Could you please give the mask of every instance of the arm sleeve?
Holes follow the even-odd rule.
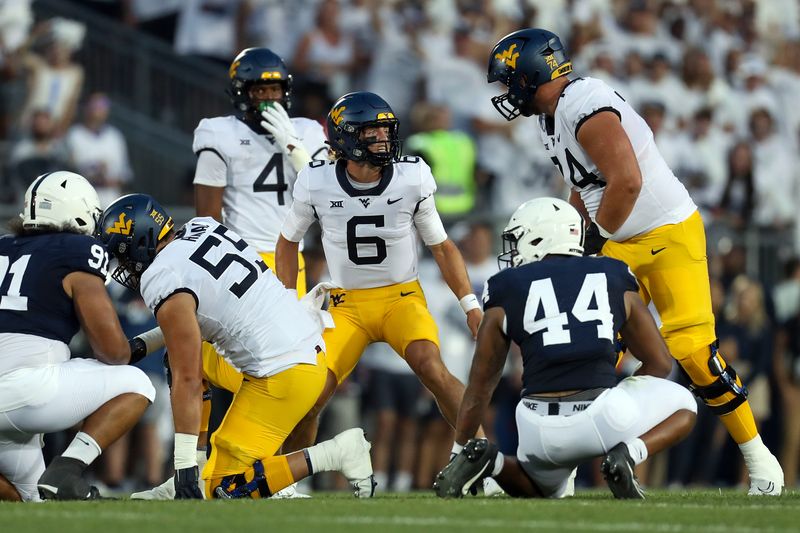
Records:
[[[620,96],[604,83],[597,80],[585,80],[580,83],[591,83],[592,85],[588,91],[577,96],[573,101],[569,101],[566,112],[569,121],[576,138],[581,127],[586,121],[596,114],[607,111],[616,114],[621,121],[621,114],[618,108],[619,104],[622,100]]]
[[[203,119],[195,130],[192,149],[199,156],[193,182],[194,184],[223,187],[227,184],[227,162],[217,139],[216,133],[209,119]]]
[[[415,211],[413,216],[415,225],[425,245],[430,246],[440,244],[448,238],[442,222],[435,205],[434,196],[436,189],[436,184],[428,165],[420,158],[419,161],[421,176],[420,193],[420,199],[415,207]]]
[[[299,173],[299,174],[294,186],[293,193],[293,201],[282,226],[281,233],[284,238],[292,242],[299,242],[313,223],[317,217],[311,199],[308,184],[308,166]]]

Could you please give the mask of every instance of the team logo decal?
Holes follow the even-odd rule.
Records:
[[[550,54],[544,57],[544,59],[550,69],[553,70],[557,68],[558,67],[558,63],[556,59],[554,58],[554,54]]]
[[[132,220],[128,219],[126,222],[126,215],[123,211],[122,213],[120,213],[118,221],[114,222],[114,225],[106,230],[106,233],[113,234],[130,235],[132,227]]]
[[[330,297],[331,302],[335,308],[341,304],[345,303],[344,297],[346,293],[341,293],[339,294],[331,294]]]
[[[363,206],[366,208],[369,206],[371,199],[369,198],[361,198],[359,199]]]
[[[495,59],[497,59],[504,63],[509,67],[514,68],[516,67],[516,61],[520,53],[516,51],[517,43],[513,43],[505,50],[500,53],[495,54]]]
[[[377,116],[376,120],[388,120],[395,119],[395,115],[391,112],[381,112],[383,113],[378,113]]]
[[[330,117],[334,124],[338,126],[342,121],[343,119],[341,115],[346,108],[346,106],[340,106],[330,112]]]
[[[343,208],[343,200],[330,200],[330,208]]]
[[[239,64],[240,66],[240,61],[236,61],[231,64],[229,71],[229,76],[230,78],[234,78],[236,74]]]

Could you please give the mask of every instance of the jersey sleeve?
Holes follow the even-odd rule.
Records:
[[[312,202],[309,187],[309,181],[310,167],[306,167],[299,173],[293,189],[293,201],[284,221],[281,231],[282,236],[286,239],[292,242],[299,242],[316,219],[316,214]]]
[[[414,217],[414,223],[425,245],[430,246],[440,244],[447,239],[447,234],[445,230],[439,214],[436,208],[433,194],[436,190],[436,184],[428,165],[420,158],[419,162],[421,175],[420,192],[420,199],[415,208]]]
[[[484,311],[494,307],[502,307],[503,291],[503,282],[502,277],[496,274],[485,280],[482,298],[483,307]]]
[[[64,243],[63,252],[57,255],[62,262],[65,269],[70,272],[81,271],[93,274],[105,280],[108,272],[109,257],[105,247],[93,238],[85,235],[74,235]]]
[[[630,291],[637,292],[639,291],[639,285],[638,281],[628,265],[621,261],[612,258],[613,264],[612,269],[616,283],[615,284],[622,293]]]
[[[303,119],[302,124],[303,129],[301,135],[304,146],[312,160],[328,160],[328,147],[324,130],[322,126],[317,122],[309,119]]]
[[[161,305],[171,296],[180,292],[186,292],[192,294],[197,304],[198,299],[196,294],[191,288],[187,287],[179,273],[174,269],[166,265],[162,265],[154,264],[143,273],[141,280],[141,294],[145,303],[152,312],[156,314]]]
[[[198,184],[222,187],[226,186],[226,175],[220,172],[221,167],[227,168],[228,162],[221,146],[218,133],[211,119],[202,119],[195,130],[192,149],[199,156],[193,183]],[[218,160],[213,162],[212,157]]]
[[[581,90],[569,95],[565,112],[566,119],[576,138],[581,127],[587,120],[599,113],[607,111],[614,113],[621,121],[621,113],[618,108],[621,99],[610,87],[600,80],[579,80],[585,87],[575,87]]]

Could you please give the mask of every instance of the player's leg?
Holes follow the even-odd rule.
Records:
[[[42,455],[42,434],[27,434],[12,428],[4,414],[0,413],[0,447],[0,501],[40,501],[37,483],[45,469],[45,465]]]
[[[4,417],[17,431],[29,434],[46,433],[66,429],[84,420],[83,427],[62,455],[54,459],[39,479],[39,489],[45,498],[66,499],[84,499],[92,495],[89,485],[81,476],[86,467],[94,461],[105,448],[133,427],[154,397],[155,391],[150,381],[142,371],[134,367],[105,365],[94,360],[74,359],[57,366],[57,392],[45,404],[34,406],[24,406],[4,413]]]
[[[21,496],[14,485],[0,473],[0,501],[23,501]]]
[[[329,370],[324,387],[313,407],[299,423],[285,443],[284,452],[297,451],[313,445],[316,439],[320,413],[332,396],[336,389],[353,370],[367,345],[373,340],[361,324],[360,314],[370,314],[369,300],[361,301],[359,295],[371,290],[362,291],[351,291],[335,290],[331,292],[332,305],[329,310],[334,320],[335,328],[324,330],[323,337],[326,347],[326,363]],[[363,309],[359,309],[355,306],[360,305]]]

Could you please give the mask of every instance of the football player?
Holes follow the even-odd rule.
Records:
[[[599,79],[570,76],[573,68],[558,36],[543,29],[526,29],[509,34],[497,43],[489,58],[488,81],[504,83],[509,92],[491,99],[499,112],[508,119],[537,115],[544,147],[572,190],[570,200],[587,220],[585,254],[600,254],[627,262],[640,282],[639,291],[645,303],[653,302],[662,321],[661,330],[671,354],[692,382],[691,389],[721,420],[739,446],[750,474],[750,495],[781,495],[783,483],[783,469],[759,437],[745,388],[735,371],[718,351],[711,302],[703,221],[693,200],[662,158],[649,127],[621,95]]]
[[[276,249],[277,276],[288,287],[294,287],[298,270],[297,253],[299,243],[312,223],[318,220],[322,230],[324,251],[334,287],[330,293],[330,308],[336,327],[325,331],[324,336],[328,351],[327,382],[317,404],[295,432],[295,447],[313,443],[316,433],[316,416],[335,390],[354,369],[365,347],[371,342],[384,341],[403,357],[422,382],[434,395],[445,418],[454,425],[464,386],[445,368],[440,355],[437,327],[429,311],[417,275],[419,238],[430,249],[446,281],[465,312],[467,323],[474,337],[482,315],[479,302],[473,293],[463,260],[455,244],[448,238],[434,204],[435,181],[427,164],[418,157],[400,157],[399,124],[389,104],[376,94],[356,91],[342,97],[333,105],[327,120],[330,147],[337,160],[313,162],[300,173],[293,192],[293,203],[281,230]]]
[[[646,306],[639,297],[637,281],[623,262],[608,258],[583,258],[584,223],[578,211],[565,201],[549,197],[527,201],[514,213],[503,233],[504,253],[498,258],[512,267],[492,276],[486,283],[483,297],[485,314],[480,328],[469,381],[458,415],[456,444],[466,446],[437,477],[434,487],[440,497],[462,497],[478,479],[492,475],[511,496],[560,498],[572,494],[575,468],[581,463],[604,454],[601,470],[615,498],[644,498],[632,469],[652,454],[668,448],[686,436],[694,425],[697,407],[694,398],[684,387],[664,379],[672,369],[671,357]],[[473,437],[501,375],[511,340],[520,345],[523,361],[523,396],[516,409],[519,445],[516,458],[505,458],[493,443]],[[635,376],[617,382],[615,369],[617,333],[643,361]]]
[[[0,237],[0,486],[4,499],[31,501],[42,499],[92,499],[98,497],[97,489],[91,487],[81,474],[106,448],[133,427],[155,396],[154,386],[140,369],[126,365],[145,354],[133,354],[105,287],[109,259],[104,247],[92,237],[100,211],[98,194],[86,179],[72,172],[58,171],[37,177],[26,191],[23,214],[10,224],[13,234]],[[41,448],[43,434],[65,430],[83,421],[82,427],[64,452],[45,469]],[[80,328],[85,332],[96,359],[70,358],[68,343]]]
[[[330,440],[289,455],[276,455],[286,437],[317,400],[325,382],[326,369],[321,327],[312,313],[277,281],[258,253],[237,234],[210,217],[194,217],[179,231],[174,231],[172,219],[154,199],[144,194],[131,194],[118,199],[105,210],[99,223],[99,235],[120,264],[111,276],[124,285],[138,291],[154,313],[165,339],[172,378],[171,399],[175,429],[175,470],[174,490],[176,498],[203,498],[198,485],[198,467],[195,453],[201,421],[203,358],[209,357],[209,351],[200,349],[203,338],[213,345],[217,353],[224,354],[226,363],[243,377],[226,417],[211,439],[213,449],[202,475],[207,498],[267,497],[314,472],[340,470],[352,483],[357,497],[371,497],[373,490],[369,445],[359,428],[346,431]]]

